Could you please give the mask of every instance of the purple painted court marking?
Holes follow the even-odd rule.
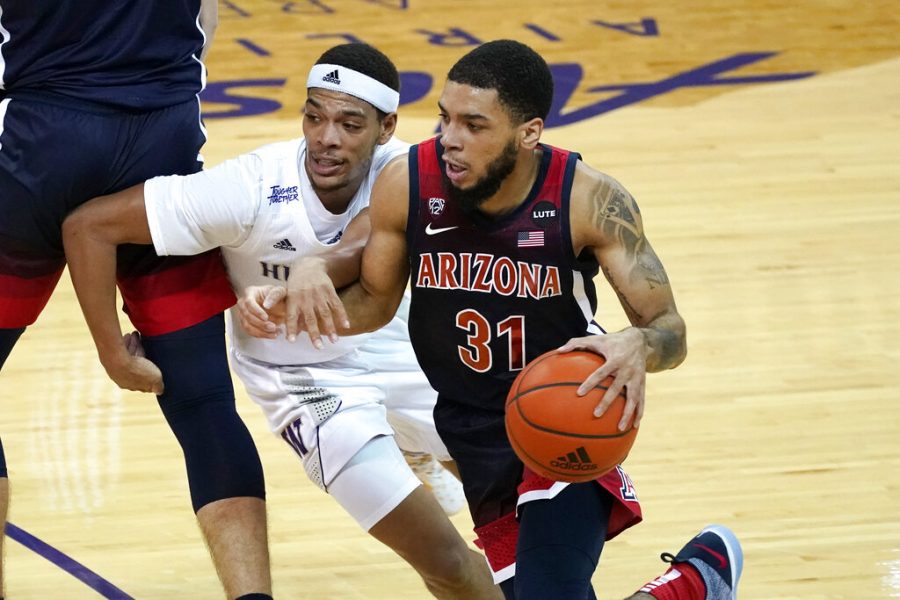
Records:
[[[11,523],[7,522],[6,527],[6,533],[9,537],[47,560],[81,581],[94,590],[103,597],[112,600],[134,600],[132,597],[114,585],[64,553],[56,549],[29,533]]]
[[[529,29],[538,35],[550,41],[561,41],[561,38],[535,24],[531,23],[526,23],[525,28]]]
[[[224,0],[223,5],[227,8],[231,10],[236,14],[241,17],[251,17],[250,13],[244,10],[235,4],[235,3],[228,0]]]
[[[237,38],[236,42],[258,56],[264,56],[262,57],[270,56],[270,52],[264,48],[247,39],[241,38]]]

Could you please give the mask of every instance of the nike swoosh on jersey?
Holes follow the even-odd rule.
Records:
[[[460,226],[452,226],[440,228],[432,228],[432,223],[428,223],[425,229],[426,235],[433,235],[452,230],[456,229]]]

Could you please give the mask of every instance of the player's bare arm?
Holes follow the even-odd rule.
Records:
[[[328,307],[316,307],[315,334],[310,330],[309,312],[302,316],[298,307],[300,299],[288,289],[286,325],[289,339],[303,329],[309,332],[314,344],[321,336],[319,331],[329,331],[329,327],[341,335],[349,335],[376,330],[388,322],[397,310],[409,277],[409,268],[405,232],[408,209],[408,168],[406,156],[397,158],[382,171],[373,188],[369,212],[371,224],[371,233],[362,256],[359,281],[341,291],[340,296],[350,327],[337,327]]]
[[[139,345],[123,339],[116,306],[116,247],[123,243],[150,244],[151,237],[144,205],[143,183],[114,194],[98,198],[84,204],[69,215],[63,226],[63,240],[70,274],[74,288],[98,352],[99,358],[110,378],[123,389],[160,393],[163,389],[162,376],[158,369],[138,351]]]
[[[625,430],[634,417],[634,425],[639,425],[644,406],[645,372],[655,372],[674,367],[682,362],[686,353],[685,323],[677,311],[668,277],[662,264],[644,233],[640,210],[635,200],[620,183],[583,165],[579,165],[572,197],[572,232],[576,254],[586,251],[593,252],[607,280],[615,292],[632,326],[621,331],[601,336],[589,336],[569,341],[561,350],[587,349],[604,355],[608,362],[582,384],[579,393],[585,393],[611,374],[615,380],[594,412],[601,415],[624,387],[628,401],[620,425]]]
[[[289,289],[296,299],[300,317],[306,324],[308,316],[312,318],[310,322],[318,330],[319,310],[328,310],[334,318],[327,322],[323,321],[320,332],[336,342],[337,334],[334,328],[328,329],[329,325],[339,325],[346,329],[350,326],[336,290],[352,283],[359,278],[361,256],[372,229],[367,207],[356,215],[344,231],[340,241],[319,254],[300,257],[290,264],[291,276],[286,287],[277,285],[249,286],[242,291],[237,304],[240,324],[246,332],[255,337],[273,339],[278,335],[278,325],[286,322],[286,299]]]
[[[205,60],[208,54],[212,44],[215,32],[218,26],[219,21],[218,8],[218,0],[201,0],[201,6],[199,19],[201,27],[204,33],[204,45],[200,55],[201,60]]]

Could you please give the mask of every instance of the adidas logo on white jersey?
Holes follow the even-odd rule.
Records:
[[[274,249],[291,251],[296,251],[296,249],[287,238],[286,238],[274,244],[273,247]]]

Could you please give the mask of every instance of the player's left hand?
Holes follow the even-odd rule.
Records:
[[[250,336],[267,339],[275,339],[278,334],[278,325],[284,323],[286,289],[281,286],[265,285],[267,286],[248,286],[239,297],[237,303],[237,312],[240,325]]]
[[[593,335],[572,339],[558,349],[559,353],[577,350],[589,351],[603,356],[607,361],[586,379],[577,390],[578,395],[584,396],[611,375],[614,379],[594,411],[594,416],[599,417],[603,415],[620,392],[624,391],[626,399],[625,409],[618,425],[620,431],[626,431],[632,422],[634,427],[638,427],[643,414],[646,376],[646,358],[648,350],[645,338],[642,332],[637,327],[629,327],[621,331],[602,335]]]
[[[146,358],[139,333],[135,332],[127,334],[122,337],[122,347],[109,355],[101,354],[100,359],[102,364],[108,375],[120,388],[133,391],[148,392],[160,395],[164,392],[164,386],[162,374],[156,365]],[[124,346],[124,352],[120,350]]]
[[[339,338],[337,331],[338,327],[349,328],[349,321],[345,310],[332,281],[327,272],[325,260],[320,256],[309,256],[295,261],[291,266],[291,276],[287,283],[286,309],[285,322],[288,340],[293,342],[301,331],[306,331],[313,345],[319,349],[324,347],[322,340],[323,334],[334,344]]]

